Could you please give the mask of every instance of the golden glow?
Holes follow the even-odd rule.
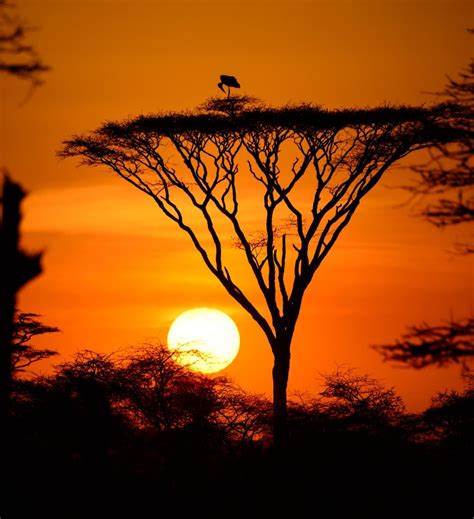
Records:
[[[221,311],[208,308],[197,308],[185,312],[175,319],[168,332],[168,349],[180,351],[179,363],[189,366],[192,370],[204,373],[214,373],[220,371],[230,365],[238,354],[240,342],[239,332],[235,323],[228,315]]]
[[[465,30],[473,9],[469,0],[394,2],[375,0],[354,1],[260,0],[251,3],[243,0],[183,0],[59,1],[17,0],[19,14],[34,30],[30,40],[52,70],[25,103],[30,84],[0,74],[0,164],[31,193],[24,205],[23,244],[28,251],[43,251],[43,274],[20,291],[19,308],[41,314],[45,323],[59,327],[63,333],[38,336],[35,346],[57,350],[65,358],[84,347],[108,353],[167,333],[169,323],[186,308],[203,306],[203,293],[215,308],[227,308],[238,321],[242,347],[227,372],[244,390],[271,395],[273,355],[262,331],[210,273],[186,236],[178,231],[144,195],[103,168],[76,167],[73,161],[58,161],[56,154],[64,138],[97,128],[102,121],[118,121],[144,113],[190,110],[221,91],[216,87],[220,74],[234,74],[242,85],[241,92],[276,106],[290,102],[311,102],[329,108],[369,106],[385,103],[427,104],[436,100],[425,93],[442,91],[447,75],[454,77],[470,60],[473,37]],[[473,308],[472,259],[448,254],[454,242],[468,242],[469,228],[438,229],[413,216],[421,208],[407,206],[407,193],[392,188],[410,183],[409,172],[395,168],[365,200],[316,275],[306,295],[293,341],[289,393],[319,391],[319,375],[343,364],[354,366],[396,388],[412,411],[424,409],[438,390],[462,388],[458,365],[444,369],[402,370],[382,361],[369,344],[388,343],[400,335],[408,324],[433,323],[470,314]],[[247,296],[262,309],[264,304],[259,291],[229,238],[224,248],[232,254],[228,267]],[[243,224],[252,230],[263,200],[248,181],[242,210]],[[239,175],[245,176],[246,163],[243,159]],[[46,360],[42,371],[51,369]]]

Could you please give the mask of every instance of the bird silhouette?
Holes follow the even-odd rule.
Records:
[[[217,86],[225,93],[224,85],[228,87],[227,95],[228,99],[230,95],[230,88],[240,88],[240,85],[236,78],[237,77],[226,75],[220,75],[220,81]]]

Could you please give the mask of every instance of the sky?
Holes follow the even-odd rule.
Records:
[[[223,373],[247,390],[268,394],[271,389],[271,352],[261,331],[204,267],[190,243],[147,198],[104,169],[81,167],[73,160],[60,161],[56,155],[64,138],[96,128],[101,122],[154,112],[190,110],[219,92],[216,87],[220,73],[238,77],[244,94],[255,96],[272,105],[309,101],[327,108],[375,106],[384,103],[433,103],[432,93],[441,90],[448,75],[454,77],[468,62],[474,46],[466,29],[474,25],[472,2],[453,0],[269,1],[17,0],[18,10],[34,31],[30,39],[52,70],[28,100],[28,84],[14,78],[0,78],[0,165],[31,192],[24,205],[23,244],[30,251],[44,250],[44,274],[21,291],[19,305],[22,310],[40,313],[47,324],[60,327],[61,333],[40,338],[36,344],[58,350],[63,361],[82,348],[109,352],[148,342],[164,342],[172,320],[187,309],[204,306],[224,310],[237,322],[241,335],[241,350],[235,361]],[[317,274],[306,295],[294,339],[289,392],[315,394],[323,374],[347,365],[368,374],[397,389],[411,410],[423,409],[436,391],[461,387],[459,366],[412,371],[385,364],[370,345],[392,342],[411,324],[436,323],[473,314],[473,284],[471,259],[450,253],[453,242],[466,240],[467,230],[461,227],[442,231],[413,216],[420,207],[407,202],[407,193],[395,188],[414,178],[407,169],[394,168],[366,199]]]

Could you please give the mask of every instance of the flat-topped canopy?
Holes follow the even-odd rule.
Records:
[[[400,124],[411,122],[418,122],[432,129],[446,127],[446,121],[460,114],[462,108],[453,104],[439,104],[431,106],[393,106],[387,105],[371,108],[353,108],[330,110],[312,104],[288,105],[276,108],[263,105],[248,105],[242,101],[242,97],[232,97],[228,100],[212,99],[195,112],[159,113],[142,115],[120,122],[106,122],[94,132],[97,136],[124,137],[129,133],[146,132],[168,136],[197,131],[206,134],[212,134],[229,131],[245,132],[265,128],[291,129],[296,131],[334,129],[371,125]]]

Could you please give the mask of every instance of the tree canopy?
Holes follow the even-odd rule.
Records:
[[[165,214],[186,231],[207,265],[229,291],[257,320],[270,340],[276,334],[264,322],[263,317],[234,283],[223,261],[223,246],[214,225],[212,209],[231,222],[238,245],[244,252],[265,298],[274,324],[305,287],[355,210],[361,197],[374,186],[387,167],[410,152],[436,142],[453,140],[453,130],[444,123],[460,110],[456,104],[443,104],[430,107],[390,106],[362,109],[328,110],[310,104],[273,108],[244,97],[226,99],[211,99],[195,112],[142,115],[122,122],[107,122],[89,135],[77,136],[64,142],[60,157],[80,156],[84,164],[108,166],[130,183],[153,198]],[[263,201],[267,214],[260,230],[264,235],[250,237],[239,221],[238,179],[244,166],[263,189]],[[176,191],[186,196],[188,203],[201,212],[214,246],[214,254],[208,250],[187,221],[180,202],[176,202]],[[311,169],[316,182],[303,187],[314,200],[306,214],[291,197]],[[278,164],[284,145],[293,145],[294,160],[288,176]],[[285,266],[292,248],[297,252],[293,269],[295,281],[292,288],[285,284]],[[280,307],[274,299],[277,285],[281,293],[282,303]],[[287,232],[276,232],[280,226],[286,226]],[[317,244],[310,250],[310,243]]]
[[[201,132],[208,135],[214,135],[226,131],[250,132],[255,130],[282,129],[298,131],[340,130],[346,127],[358,127],[374,125],[394,125],[408,123],[416,123],[415,131],[424,126],[425,132],[416,132],[420,143],[427,144],[426,139],[442,138],[444,142],[451,140],[452,132],[448,136],[442,123],[446,123],[447,118],[462,115],[463,111],[462,107],[455,103],[443,103],[426,107],[420,106],[400,105],[396,106],[386,105],[370,108],[352,108],[329,110],[314,104],[287,105],[280,107],[271,107],[254,98],[240,96],[227,99],[211,98],[195,111],[145,114],[120,122],[106,122],[98,129],[87,136],[78,136],[65,141],[65,148],[60,154],[64,156],[75,155],[83,151],[81,147],[93,142],[107,144],[103,139],[122,139],[141,132],[169,137],[189,132]]]

